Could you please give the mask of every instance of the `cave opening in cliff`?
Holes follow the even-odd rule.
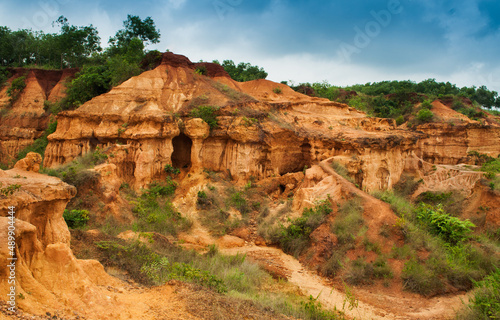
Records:
[[[182,133],[178,136],[174,137],[172,141],[173,147],[173,152],[171,156],[172,165],[176,168],[188,168],[191,164],[191,155],[192,141],[189,137]]]

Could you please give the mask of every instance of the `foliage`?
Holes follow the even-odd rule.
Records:
[[[69,109],[77,107],[96,96],[107,92],[110,88],[111,79],[108,71],[105,65],[99,66],[85,66],[67,86],[66,97],[64,100],[64,105],[63,109]]]
[[[500,319],[500,269],[497,268],[493,273],[486,277],[481,281],[475,283],[477,288],[474,293],[474,296],[469,301],[466,311],[462,313],[459,319]]]
[[[323,223],[326,216],[332,212],[331,206],[328,200],[324,200],[317,203],[314,208],[308,208],[303,211],[302,216],[293,220],[289,218],[288,220],[290,224],[286,227],[282,226],[280,232],[279,243],[282,248],[286,252],[296,255],[300,254],[305,248],[309,242],[309,235],[318,227]]]
[[[481,170],[488,173],[493,173],[495,174],[500,173],[500,158],[496,158],[498,159],[491,159],[482,165],[482,166]]]
[[[349,245],[354,242],[355,237],[363,222],[362,214],[364,209],[362,204],[362,200],[358,197],[354,197],[348,201],[346,201],[339,211],[339,214],[336,218],[334,223],[332,227],[332,231],[336,234],[338,241],[340,245]]]
[[[27,76],[20,76],[13,80],[10,87],[8,89],[6,93],[10,98],[10,102],[12,103],[17,100],[19,96],[22,91],[26,86],[25,80]]]
[[[108,156],[101,151],[100,147],[96,147],[94,151],[86,154],[74,160],[70,163],[66,164],[54,169],[45,169],[43,172],[51,176],[55,176],[67,183],[79,187],[92,184],[96,182],[99,175],[98,172],[87,170],[106,161]]]
[[[425,296],[431,296],[440,293],[444,290],[444,285],[443,283],[436,273],[431,270],[428,266],[420,264],[416,259],[412,259],[406,262],[402,271],[403,288],[409,291],[414,292],[421,294]]]
[[[349,173],[345,166],[339,162],[335,161],[333,161],[331,165],[331,166],[335,171],[337,173],[349,182],[354,183],[354,181],[349,174]]]
[[[16,160],[18,161],[26,157],[29,152],[35,152],[41,155],[43,159],[46,148],[48,144],[48,136],[56,131],[57,125],[57,121],[53,121],[55,122],[50,122],[47,128],[42,136],[34,141],[32,144],[19,151],[16,156]]]
[[[277,94],[281,94],[282,93],[282,89],[278,87],[277,87],[273,89],[273,92]]]
[[[22,185],[16,184],[8,185],[7,187],[3,187],[3,185],[0,181],[0,195],[7,197],[11,195],[17,191],[20,190],[21,186]]]
[[[417,113],[417,120],[422,123],[430,122],[432,119],[434,115],[429,109],[423,108]]]
[[[467,239],[472,230],[476,226],[468,220],[462,220],[445,213],[440,204],[435,208],[429,205],[421,203],[418,207],[416,213],[417,215],[417,219],[425,223],[429,228],[431,233],[438,235],[451,244],[455,244],[464,240]]]
[[[141,20],[139,16],[128,15],[126,20],[123,23],[124,29],[119,30],[114,37],[110,38],[109,43],[114,47],[119,49],[127,47],[133,39],[139,39],[142,43],[149,44],[155,44],[159,42],[160,34],[152,18],[148,17],[143,20]]]
[[[167,258],[163,257],[155,261],[142,265],[141,272],[145,273],[150,280],[155,284],[159,285],[163,284],[169,280],[174,279],[183,281],[192,282],[211,288],[220,293],[228,292],[223,280],[205,270],[201,270],[193,267],[189,264],[176,262],[174,263],[170,263]]]
[[[190,111],[190,116],[196,118],[200,118],[204,120],[210,127],[212,129],[216,128],[218,127],[218,123],[217,119],[216,112],[218,108],[213,106],[199,106]]]
[[[173,167],[171,164],[167,164],[164,166],[164,170],[167,174],[171,174],[176,175],[180,174],[180,169],[178,168]]]
[[[180,214],[171,203],[168,198],[174,194],[178,184],[169,177],[163,182],[156,182],[149,185],[149,189],[145,190],[139,198],[131,202],[134,206],[132,211],[138,219],[133,226],[136,230],[143,232],[153,231],[158,233],[176,235],[179,230],[186,230],[190,228],[191,222]]]
[[[68,209],[64,210],[63,217],[69,228],[80,228],[85,226],[89,220],[89,212],[86,210],[66,210]]]
[[[199,75],[205,75],[207,74],[207,70],[205,66],[200,66],[196,68],[195,73]]]
[[[234,80],[241,82],[249,81],[259,79],[265,79],[268,74],[264,70],[264,69],[257,66],[253,66],[249,63],[242,62],[237,65],[231,60],[223,60],[222,66],[225,70],[231,77]],[[218,60],[213,62],[218,63]]]

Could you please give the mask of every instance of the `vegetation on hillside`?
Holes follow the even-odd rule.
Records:
[[[482,119],[486,116],[479,107],[490,109],[494,107],[500,107],[500,98],[497,92],[488,90],[485,86],[478,87],[464,87],[460,88],[449,82],[438,82],[434,79],[428,79],[417,83],[413,81],[386,81],[362,84],[344,87],[335,86],[326,82],[316,83],[304,83],[291,86],[294,90],[308,95],[321,97],[344,103],[378,117],[393,118],[400,124],[409,120],[412,116],[417,117],[419,122],[426,122],[432,120],[431,105],[427,104],[415,111],[412,107],[417,103],[429,100],[441,99],[445,101],[451,101],[452,108],[474,120]],[[465,103],[463,99],[468,99],[472,104]]]
[[[237,81],[242,82],[260,79],[265,79],[268,74],[262,67],[254,66],[249,63],[242,62],[237,65],[231,60],[224,60],[222,64],[221,64],[231,77],[232,79]],[[215,59],[213,62],[219,64],[221,63]]]

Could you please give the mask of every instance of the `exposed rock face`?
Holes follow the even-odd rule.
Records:
[[[77,69],[55,70],[44,70],[15,68],[11,70],[12,74],[6,85],[0,91],[0,108],[4,114],[2,115],[0,123],[0,163],[7,163],[13,159],[20,150],[33,143],[33,141],[43,135],[49,121],[49,117],[44,108],[45,101],[54,102],[62,98],[64,94],[65,87],[64,83],[76,73]],[[26,86],[19,96],[19,98],[11,104],[7,91],[12,81],[21,76],[26,76],[25,80]]]
[[[9,254],[7,246],[8,207],[13,206],[15,211],[16,243],[16,275],[17,295],[21,294],[26,298],[17,300],[19,307],[34,313],[44,312],[47,308],[56,309],[69,306],[78,312],[84,311],[85,306],[105,297],[95,292],[96,284],[101,284],[104,279],[108,284],[117,282],[105,274],[103,267],[96,261],[79,261],[73,255],[70,249],[70,234],[62,215],[67,203],[76,193],[76,189],[56,178],[21,169],[27,163],[36,157],[30,154],[29,158],[20,161],[13,170],[5,171],[0,171],[0,181],[3,187],[11,185],[20,185],[20,189],[7,197],[1,195],[0,202],[0,242],[0,264],[7,266]],[[7,282],[7,268],[0,268],[0,293],[5,297],[9,291],[10,286]]]
[[[474,150],[492,155],[500,153],[497,130],[490,138],[483,139],[484,130],[491,129],[471,123],[466,126],[424,125],[417,131],[398,129],[392,119],[369,118],[364,113],[343,104],[300,94],[284,85],[265,80],[258,80],[240,83],[234,81],[218,66],[204,64],[210,76],[202,76],[195,73],[196,66],[185,57],[167,53],[158,67],[128,80],[108,93],[95,98],[74,111],[59,113],[57,131],[48,138],[50,142],[45,154],[45,166],[52,167],[68,162],[100,146],[111,150],[114,157],[108,161],[117,166],[117,176],[136,188],[144,187],[153,180],[164,177],[163,167],[167,164],[192,170],[207,169],[217,171],[228,171],[235,180],[244,180],[253,177],[260,179],[301,171],[306,167],[332,157],[346,166],[360,188],[369,190],[392,188],[408,165],[407,160],[417,156],[433,163],[455,163],[467,156],[468,151]],[[200,105],[218,105],[218,128],[210,130],[202,120],[189,118],[188,110]]]
[[[443,123],[433,123],[419,126],[418,130],[428,135],[419,141],[417,155],[427,162],[438,164],[448,164],[452,165],[460,163],[471,163],[467,155],[471,150],[497,158],[500,153],[500,127],[496,126],[484,125],[477,123],[471,123],[463,125],[454,125]]]

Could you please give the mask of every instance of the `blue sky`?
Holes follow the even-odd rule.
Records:
[[[205,61],[231,59],[237,63],[243,61],[264,67],[272,81],[314,82],[326,80],[336,86],[385,80],[411,80],[418,81],[429,78],[455,83],[460,86],[483,85],[500,92],[500,0],[355,0],[346,1],[238,0],[106,0],[33,0],[19,1],[3,0],[0,4],[0,23],[13,29],[24,28],[55,32],[50,23],[62,15],[66,16],[71,24],[80,26],[92,24],[97,27],[104,44],[122,25],[128,14],[140,15],[141,19],[151,15],[161,32],[161,43],[149,48],[163,51],[167,49],[187,56],[193,61]]]

